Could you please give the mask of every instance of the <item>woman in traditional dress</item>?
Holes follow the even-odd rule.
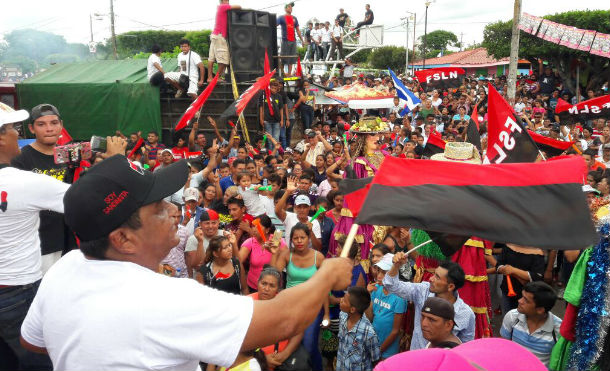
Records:
[[[389,126],[375,117],[363,117],[359,123],[352,125],[350,132],[357,135],[357,145],[355,150],[351,155],[352,159],[345,172],[343,177],[356,178],[364,178],[374,176],[378,170],[387,153],[380,150],[380,135],[390,130]],[[354,217],[346,201],[341,212],[341,216],[338,223],[333,231],[329,247],[329,252],[333,257],[336,253],[337,245],[337,239],[347,235],[354,221]],[[374,230],[374,226],[370,225],[359,225],[355,240],[362,249],[358,255],[363,262],[368,262],[369,253],[373,239]],[[369,267],[364,267],[367,272]]]

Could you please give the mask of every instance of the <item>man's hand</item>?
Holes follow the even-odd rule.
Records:
[[[194,232],[194,235],[196,239],[200,242],[203,240],[203,232],[201,228],[202,227],[197,227]]]
[[[234,233],[228,232],[226,230],[224,234],[225,236],[234,247],[237,243],[237,239]]]
[[[286,192],[288,192],[288,194],[294,193],[294,192],[297,188],[297,180],[296,176],[292,176],[287,179],[287,183]]]
[[[507,275],[511,275],[513,272],[513,267],[510,265],[503,265],[499,267],[498,266],[497,273]]]
[[[103,158],[107,158],[117,154],[125,155],[125,151],[127,146],[127,141],[121,137],[115,136],[111,137],[109,136],[105,139],[107,139],[107,148]]]
[[[406,264],[408,257],[404,252],[399,252],[395,254],[392,260],[395,267],[399,268],[403,265]]]
[[[201,87],[202,87],[204,83],[203,80],[199,80],[201,81],[198,81],[198,86]]]
[[[328,278],[333,282],[331,290],[337,290],[335,291],[345,290],[351,283],[353,263],[348,258],[330,258],[323,261],[319,271],[324,274],[327,274]]]
[[[251,230],[250,225],[247,221],[242,220],[239,225],[239,229],[243,231],[243,232],[250,233]]]
[[[207,118],[211,126],[215,128],[217,127],[217,125],[215,121],[211,116],[207,116]]]

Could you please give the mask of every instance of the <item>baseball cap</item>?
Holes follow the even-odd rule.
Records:
[[[314,130],[310,129],[306,129],[305,132],[304,132],[307,137],[311,138],[316,136],[316,134]]]
[[[605,143],[607,144],[604,144],[602,148],[604,149],[602,150],[610,149],[610,143]]]
[[[82,241],[90,241],[104,237],[127,221],[139,208],[159,201],[181,189],[186,182],[189,171],[185,160],[180,161],[160,169],[153,173],[145,170],[122,155],[115,155],[94,166],[77,180],[67,191],[64,196],[64,214],[67,225],[71,228]]]
[[[592,187],[592,186],[588,184],[583,186],[582,187],[582,192],[585,193],[593,193],[600,194],[600,191]]]
[[[543,371],[547,370],[546,366],[531,352],[515,342],[500,338],[483,338],[464,343],[452,349],[444,349],[438,348],[414,350],[397,354],[380,363],[375,367],[375,371],[392,371],[396,370],[411,371],[421,370],[434,371],[452,371],[456,370],[465,371]]]
[[[31,118],[32,122],[43,116],[54,115],[58,116],[60,119],[61,117],[56,107],[50,104],[43,103],[38,105],[33,108],[32,109],[31,114]]]
[[[172,149],[166,148],[162,150],[159,153],[160,155],[164,153],[164,152],[168,152],[169,153],[173,156],[173,154],[171,150]]]
[[[28,119],[29,113],[25,110],[15,110],[9,106],[5,104],[0,102],[0,127],[6,124],[20,122]]]
[[[188,187],[190,188],[185,189],[183,193],[184,201],[198,201],[199,197],[199,193],[198,189],[193,187]]]
[[[308,196],[306,195],[300,194],[302,195],[298,195],[295,199],[295,203],[294,201],[295,206],[300,205],[306,205],[311,206],[311,202]]]
[[[428,297],[424,304],[421,312],[437,316],[449,320],[454,320],[455,311],[454,310],[453,305],[446,300],[438,297]]]
[[[205,209],[201,214],[199,221],[200,222],[204,222],[212,220],[219,220],[219,216],[217,212],[211,209]]]
[[[392,260],[394,256],[394,254],[390,253],[388,253],[383,256],[381,260],[375,264],[376,266],[385,271],[389,271],[392,268],[393,262]]]
[[[285,6],[286,9],[288,7],[291,6],[293,7],[295,4],[294,2],[289,2],[291,3],[287,3]]]

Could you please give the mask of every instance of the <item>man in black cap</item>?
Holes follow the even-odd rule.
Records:
[[[424,303],[421,314],[421,328],[423,336],[429,343],[427,348],[453,348],[462,343],[460,339],[455,336],[452,332],[455,325],[454,318],[454,310],[453,305],[446,300],[439,297],[428,297]]]
[[[313,277],[301,285],[285,290],[272,300],[253,302],[251,298],[223,293],[187,279],[176,279],[155,273],[159,263],[177,243],[178,209],[162,199],[185,185],[189,170],[184,161],[177,162],[155,173],[146,171],[119,154],[97,164],[70,187],[64,198],[66,221],[80,239],[82,247],[67,254],[49,270],[22,326],[22,343],[25,347],[42,352],[48,351],[55,369],[133,369],[196,370],[200,361],[228,367],[232,365],[240,351],[255,349],[293,336],[303,331],[314,319],[331,289],[343,290],[351,280],[352,265],[344,259],[327,259]],[[70,282],[70,290],[63,289]]]
[[[28,126],[31,133],[35,135],[35,142],[22,148],[21,153],[12,160],[11,164],[16,168],[50,176],[68,184],[72,183],[73,173],[66,164],[56,164],[54,158],[54,151],[63,129],[63,122],[57,108],[50,104],[40,104],[33,108],[30,116],[31,122]],[[41,210],[39,232],[42,251],[42,269],[43,275],[61,256],[63,251],[72,249],[76,247],[76,243],[71,233],[66,227],[61,214],[50,210]]]

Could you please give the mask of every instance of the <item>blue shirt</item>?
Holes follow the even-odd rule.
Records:
[[[220,186],[224,195],[225,191],[226,193],[226,189],[230,187],[230,186],[234,186],[235,184],[233,181],[232,176],[228,176],[223,178],[219,181]]]
[[[421,328],[421,310],[426,299],[436,294],[430,292],[430,282],[417,283],[403,282],[399,280],[398,275],[393,277],[386,273],[383,281],[383,285],[388,291],[397,295],[408,301],[413,301],[415,310],[413,336],[410,350],[424,349],[428,343],[423,336]],[[456,300],[453,305],[455,313],[454,321],[455,323],[452,333],[460,339],[463,343],[474,339],[475,331],[475,315],[471,308],[457,295]]]
[[[552,350],[559,336],[562,320],[549,311],[546,322],[532,333],[530,333],[525,314],[520,314],[516,308],[506,313],[500,331],[500,335],[504,338],[515,342],[521,345],[527,349],[532,353],[543,363],[548,367]]]
[[[401,314],[406,312],[406,301],[395,294],[389,293],[387,296],[383,291],[383,286],[379,286],[376,291],[372,292],[371,298],[373,305],[373,326],[377,335],[380,345],[383,344],[392,331],[395,314]],[[399,352],[399,342],[400,338],[398,335],[393,343],[382,353],[382,358],[387,358],[396,354]]]
[[[357,371],[373,370],[373,362],[377,361],[380,357],[380,353],[378,339],[372,325],[364,314],[361,318],[349,331],[347,327],[348,314],[342,311],[340,314],[339,332],[338,336],[339,340],[336,365],[336,370]]]

